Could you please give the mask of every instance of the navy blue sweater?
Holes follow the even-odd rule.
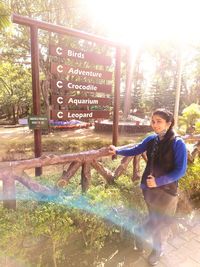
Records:
[[[156,183],[158,187],[177,181],[185,174],[187,166],[187,153],[186,146],[184,142],[180,137],[176,137],[173,142],[173,146],[174,158],[175,162],[174,163],[175,167],[174,168],[171,172],[167,173],[166,174],[156,178]],[[146,151],[148,142],[155,138],[157,136],[156,134],[152,134],[144,139],[142,142],[130,148],[123,148],[116,150],[116,154],[126,156],[133,156],[138,155]],[[141,183],[141,188],[144,189],[146,188],[146,185],[142,184]]]

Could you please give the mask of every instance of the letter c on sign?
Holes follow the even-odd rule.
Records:
[[[57,47],[56,49],[56,53],[59,55],[62,55],[62,48],[61,47]]]
[[[63,105],[63,97],[58,97],[57,99],[57,103],[61,105],[62,103]]]
[[[59,119],[63,118],[63,112],[61,111],[60,110],[57,114],[57,116]]]
[[[64,72],[63,71],[63,66],[62,65],[58,65],[57,67],[57,71],[60,73]]]
[[[56,84],[58,88],[62,88],[63,86],[63,82],[62,81],[58,81]]]

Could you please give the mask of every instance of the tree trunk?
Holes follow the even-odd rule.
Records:
[[[16,118],[15,109],[15,105],[12,105],[12,114],[13,120],[13,124],[16,124]]]

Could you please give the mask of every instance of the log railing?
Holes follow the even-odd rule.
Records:
[[[15,181],[18,181],[30,190],[38,194],[45,196],[55,196],[59,193],[59,189],[67,185],[70,179],[74,176],[77,171],[81,168],[81,183],[82,191],[85,192],[89,187],[91,179],[91,168],[94,168],[105,180],[109,184],[113,183],[114,179],[120,176],[127,167],[128,163],[133,159],[134,170],[133,179],[139,178],[139,160],[140,156],[132,157],[126,157],[122,158],[121,163],[113,173],[108,168],[104,167],[101,161],[103,157],[108,157],[108,160],[111,160],[111,156],[108,148],[102,148],[97,150],[93,150],[77,153],[72,154],[56,155],[47,155],[36,158],[18,161],[0,162],[0,171],[1,173],[0,178],[3,183],[3,189],[2,194],[3,206],[9,208],[16,208],[16,194]],[[29,177],[25,170],[31,169],[37,167],[41,167],[53,165],[58,165],[56,164],[61,164],[65,167],[61,176],[58,180],[54,187],[50,188],[44,185],[42,185],[38,182]]]
[[[55,196],[59,194],[59,189],[67,185],[76,172],[81,168],[81,183],[82,191],[85,192],[89,187],[91,180],[91,168],[95,169],[105,180],[107,184],[112,184],[116,178],[117,178],[124,172],[131,161],[133,162],[133,174],[131,178],[133,181],[140,178],[140,159],[141,157],[146,160],[145,154],[132,157],[123,157],[118,167],[113,172],[106,168],[101,161],[103,157],[108,157],[108,160],[111,160],[111,156],[109,152],[109,147],[96,150],[92,150],[78,153],[59,155],[47,155],[36,158],[18,161],[0,162],[0,178],[3,183],[3,189],[2,193],[3,207],[16,209],[16,194],[15,181],[18,181],[30,190],[44,196]],[[34,180],[26,174],[25,170],[40,167],[48,166],[60,164],[64,165],[64,170],[54,187],[50,188]],[[198,144],[188,151],[188,161],[193,162],[195,157],[200,155],[200,147],[198,143]]]

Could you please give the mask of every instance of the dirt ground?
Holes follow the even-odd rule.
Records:
[[[112,133],[99,133],[95,131],[94,127],[89,127],[91,128],[74,129],[57,131],[51,132],[48,136],[48,137],[55,136],[63,138],[75,138],[79,139],[88,138],[98,140],[103,139],[110,140],[111,144],[112,142]],[[13,140],[18,140],[22,138],[27,139],[32,139],[34,138],[32,130],[29,130],[29,128],[25,126],[23,127],[18,127],[0,126],[0,137],[4,144],[6,140],[15,141]],[[119,142],[130,141],[130,143],[134,142],[142,135],[126,133],[125,132],[120,134],[119,133],[118,140]],[[43,135],[42,138],[47,138],[47,135]]]

